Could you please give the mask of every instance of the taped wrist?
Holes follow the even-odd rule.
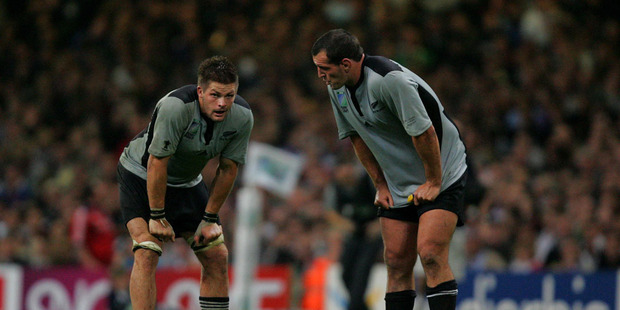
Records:
[[[165,209],[163,208],[159,209],[150,209],[150,218],[155,220],[162,219],[165,217]]]
[[[219,223],[219,215],[217,214],[205,212],[203,216],[202,220],[208,223]]]

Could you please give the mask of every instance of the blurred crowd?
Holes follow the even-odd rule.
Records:
[[[240,77],[239,93],[251,104],[256,122],[251,139],[304,155],[306,163],[294,193],[288,200],[266,192],[261,228],[261,264],[286,263],[302,270],[317,256],[337,258],[343,239],[352,229],[334,219],[325,203],[325,189],[348,179],[337,175],[340,164],[357,162],[349,141],[339,141],[324,84],[318,79],[309,51],[317,36],[332,28],[345,28],[358,36],[368,54],[389,56],[422,76],[437,92],[450,117],[456,121],[467,146],[473,180],[468,188],[464,251],[460,257],[471,270],[547,271],[592,271],[620,267],[620,3],[610,0],[485,0],[307,0],[156,1],[132,0],[31,0],[0,3],[0,262],[14,262],[28,266],[77,265],[109,268],[116,274],[131,267],[131,243],[120,215],[115,172],[118,156],[128,141],[145,127],[157,100],[173,89],[196,82],[196,68],[202,59],[218,54],[229,56],[238,66]],[[160,266],[182,266],[198,264],[183,242],[166,245]],[[234,248],[236,190],[241,186],[241,180],[220,212],[230,250]],[[213,177],[215,160],[204,171],[206,181]]]

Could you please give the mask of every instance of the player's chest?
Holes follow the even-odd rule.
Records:
[[[194,119],[183,134],[176,152],[186,156],[195,156],[211,158],[222,152],[222,151],[236,132],[234,129],[228,128],[224,122],[213,123],[209,123],[201,119]]]
[[[346,89],[341,89],[334,92],[336,105],[346,120],[353,126],[376,127],[382,127],[388,125],[397,121],[397,119],[381,98],[378,98],[371,93],[365,90],[358,90],[353,93]]]

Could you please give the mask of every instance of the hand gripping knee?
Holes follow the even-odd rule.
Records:
[[[153,251],[159,255],[157,256],[162,256],[162,248],[156,243],[152,241],[146,241],[139,243],[134,240],[132,240],[133,242],[133,246],[132,251],[134,252],[139,249],[144,249]]]
[[[201,245],[196,245],[193,239],[193,236],[186,239],[187,242],[195,253],[197,253],[205,251],[213,247],[221,244],[225,242],[223,234],[219,236],[219,237],[205,245],[199,244]]]
[[[194,236],[187,238],[186,240],[195,253],[203,252],[211,248],[224,243],[224,238],[223,234],[220,235],[215,239],[205,245],[200,243],[196,244],[193,237],[200,237],[200,240],[202,240],[202,227],[210,225],[220,225],[219,219],[218,215],[213,213],[209,213],[205,211],[203,218],[201,222],[197,228]]]

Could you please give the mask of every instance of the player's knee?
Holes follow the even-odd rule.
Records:
[[[153,270],[156,268],[159,258],[160,254],[150,249],[146,248],[139,248],[134,251],[134,265],[141,269]]]
[[[384,260],[386,265],[389,270],[395,271],[402,270],[402,271],[411,270],[415,264],[416,256],[406,252],[407,251],[396,251],[386,248],[384,252]]]
[[[439,268],[443,265],[447,263],[447,258],[448,254],[447,245],[439,244],[440,243],[427,242],[420,245],[418,249],[419,254],[422,265],[426,268]]]
[[[222,244],[213,248],[209,254],[209,255],[214,263],[218,265],[222,265],[224,266],[227,264],[228,260],[228,252],[227,247]]]
[[[133,244],[132,249],[134,253],[138,252],[138,251],[143,255],[151,256],[154,252],[157,256],[161,256],[161,255],[163,251],[160,245],[155,242],[151,241],[147,241],[139,242],[132,240]],[[146,252],[140,251],[138,250],[147,250]]]
[[[200,254],[203,256],[200,260],[202,267],[202,278],[221,277],[226,277],[228,270],[228,251],[225,245],[220,245],[212,248]]]
[[[225,245],[221,244],[221,245],[216,246],[207,250],[203,254],[205,258],[200,260],[202,262],[203,268],[212,268],[215,266],[227,266],[228,262],[228,251]]]
[[[436,254],[431,252],[427,252],[427,253],[420,254],[420,258],[421,262],[425,269],[432,268],[437,268],[440,264],[440,259]]]

